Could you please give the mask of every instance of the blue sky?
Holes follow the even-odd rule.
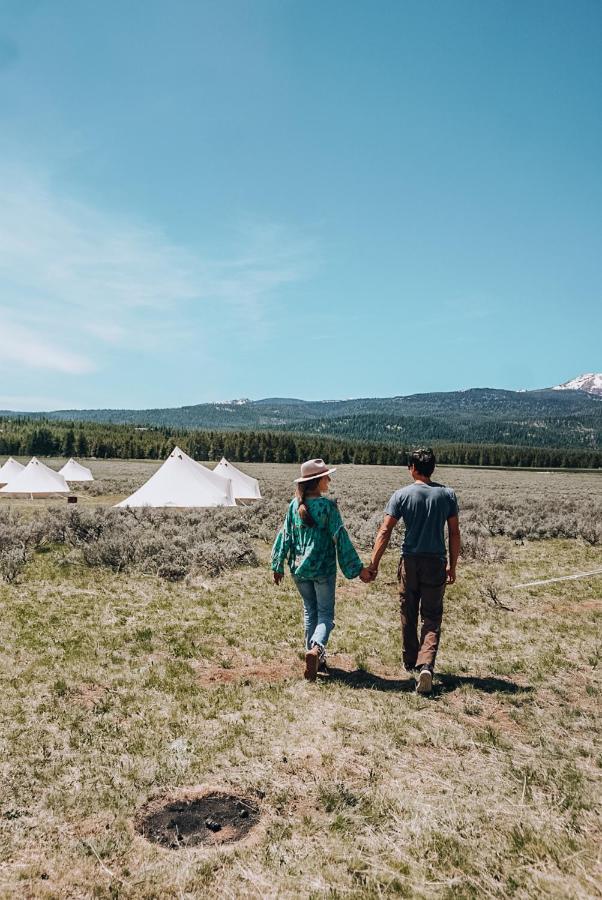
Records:
[[[0,0],[0,408],[27,409],[114,406],[164,406],[243,397],[290,396],[319,399],[390,395],[481,386],[534,389],[602,368],[602,90],[602,5],[596,0],[531,0],[430,2],[335,0],[127,0]]]

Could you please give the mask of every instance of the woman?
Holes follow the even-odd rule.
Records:
[[[331,475],[336,469],[329,468],[321,458],[302,463],[300,476],[296,481],[296,496],[290,503],[284,523],[276,538],[272,552],[272,570],[275,584],[279,584],[284,576],[284,564],[286,560],[304,604],[305,647],[305,678],[314,682],[320,665],[325,666],[325,650],[334,622],[337,559],[344,576],[351,579],[359,576],[366,584],[372,580],[372,574],[362,563],[345,529],[336,503],[322,495],[328,492]]]

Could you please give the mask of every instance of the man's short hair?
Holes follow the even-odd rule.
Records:
[[[414,467],[418,473],[426,477],[430,477],[435,469],[436,461],[435,454],[431,448],[419,448],[412,451],[408,458],[408,468]]]

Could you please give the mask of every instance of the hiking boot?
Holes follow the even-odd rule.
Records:
[[[417,693],[427,695],[432,692],[432,672],[428,666],[423,666],[420,671],[417,681],[416,690]]]
[[[316,680],[320,658],[320,649],[318,646],[314,646],[305,653],[305,665],[304,678],[307,680],[312,682]]]

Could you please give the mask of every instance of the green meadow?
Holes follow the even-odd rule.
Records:
[[[601,896],[601,741],[602,575],[516,590],[515,584],[602,569],[602,474],[440,469],[435,476],[458,490],[465,544],[457,583],[448,590],[434,696],[418,697],[402,666],[395,578],[399,535],[372,586],[338,579],[336,626],[329,649],[330,673],[311,685],[303,681],[301,601],[289,576],[276,588],[269,574],[270,544],[292,493],[295,466],[260,464],[240,467],[259,478],[266,500],[240,509],[145,513],[109,512],[109,506],[139,486],[158,465],[150,462],[90,462],[96,479],[69,509],[64,500],[0,500],[0,896],[8,898],[506,898],[581,898]],[[241,844],[169,850],[146,840],[135,827],[145,805],[198,786],[214,786],[251,800],[260,810],[260,822]],[[387,497],[408,475],[389,467],[340,466],[332,484],[349,531],[366,558]]]

